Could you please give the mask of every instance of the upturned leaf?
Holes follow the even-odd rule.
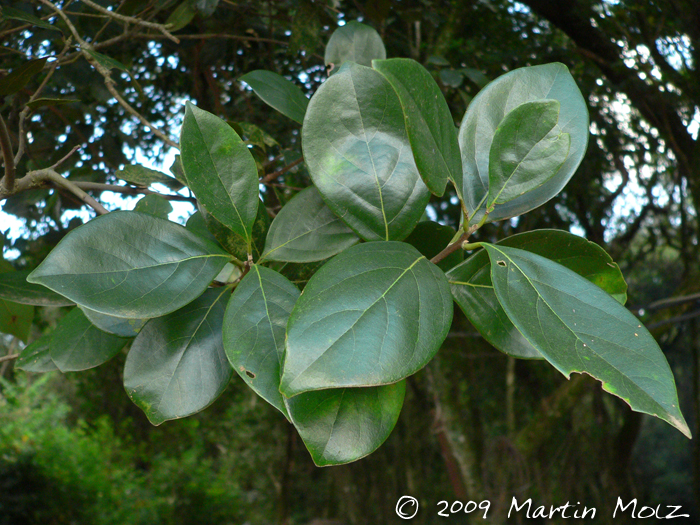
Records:
[[[523,337],[510,320],[501,306],[493,289],[490,261],[486,250],[480,250],[446,274],[455,300],[469,320],[488,342],[501,351],[514,357],[532,359],[542,359],[542,355]],[[550,259],[574,271],[610,294],[621,304],[625,303],[627,286],[618,267],[601,247],[585,239],[560,230],[537,230],[511,236],[500,241],[498,245],[518,248]]]
[[[255,70],[243,75],[240,80],[246,82],[256,94],[267,104],[286,116],[300,124],[303,123],[304,117],[309,101],[300,88],[289,80],[274,72],[263,70]]]
[[[245,239],[249,247],[252,239],[252,230],[258,210],[259,194],[257,166],[249,150],[236,133],[225,121],[188,103],[181,134],[181,160],[189,187],[196,195],[199,202],[211,215],[228,228]]]
[[[168,200],[158,195],[150,194],[141,198],[136,204],[134,208],[134,211],[145,213],[164,219],[168,219],[169,214],[173,211],[173,207]]]
[[[221,336],[225,302],[229,290],[220,288],[209,290],[187,306],[166,316],[149,321],[133,342],[125,364],[124,375],[124,385],[128,395],[145,413],[152,424],[158,425],[167,420],[182,418],[202,410],[211,404],[223,391],[231,378],[232,370],[225,355]]]
[[[176,179],[156,170],[151,169],[138,165],[128,165],[116,172],[114,176],[138,186],[147,187],[155,183],[161,183],[173,191],[177,191],[183,187],[183,184]]]
[[[388,438],[398,419],[403,403],[405,392],[405,380],[397,383],[375,387],[332,389],[304,393],[286,400],[288,410],[293,422],[317,466],[339,465],[355,461],[372,453]]]
[[[302,143],[305,160],[314,183],[328,206],[364,240],[402,240],[412,231],[424,210],[430,195],[417,170],[405,129],[403,114],[399,100],[390,84],[380,73],[358,64],[348,63],[322,85],[310,101],[302,131]]]
[[[0,272],[0,298],[9,301],[26,305],[43,306],[72,306],[74,302],[64,297],[41,285],[31,283],[26,280],[31,271],[10,271],[8,272]]]
[[[408,244],[396,242],[373,242],[353,246],[330,260],[309,280],[290,317],[287,327],[286,355],[280,389],[283,395],[291,397],[305,391],[358,386],[374,386],[396,382],[418,371],[434,356],[449,331],[453,310],[449,286],[443,272]]]
[[[21,352],[15,364],[15,368],[29,372],[42,373],[58,370],[50,355],[50,345],[53,334],[48,334],[38,339],[25,347]]]
[[[272,222],[268,233],[262,258],[267,260],[293,262],[309,262],[320,261],[330,257],[357,243],[359,239],[352,230],[328,208],[315,187],[312,186],[303,190],[292,198],[280,211]]]
[[[476,209],[489,192],[490,151],[496,131],[506,115],[524,103],[544,99],[557,100],[560,104],[559,124],[562,133],[570,134],[570,149],[565,161],[555,175],[533,190],[502,204],[497,204],[488,217],[489,221],[500,220],[522,214],[541,205],[560,192],[569,180],[582,160],[588,141],[588,113],[585,101],[567,68],[563,64],[554,63],[545,65],[517,69],[498,78],[482,89],[470,104],[461,124],[458,139],[462,156],[463,178],[455,184],[470,214],[470,223],[478,222],[486,208]]]
[[[85,316],[79,308],[74,308],[57,325],[50,342],[50,357],[60,371],[64,372],[85,370],[99,366],[112,358],[128,343],[129,339],[109,334],[95,327]]]
[[[601,381],[604,389],[626,401],[634,411],[650,414],[666,421],[690,438],[690,431],[680,411],[673,375],[663,353],[654,339],[638,319],[616,300],[586,279],[558,264],[538,255],[511,247],[483,244],[491,260],[491,276],[496,296],[509,318],[526,339],[558,370],[568,378],[572,372],[588,374]]]
[[[448,180],[461,179],[462,168],[461,157],[454,123],[449,109],[440,89],[429,72],[415,60],[397,58],[385,60],[375,60],[372,64],[374,69],[380,72],[390,83],[398,95],[403,111],[408,136],[417,168],[423,180],[432,193],[442,197]]]
[[[287,410],[279,390],[282,363],[284,358],[285,330],[289,316],[300,293],[298,289],[282,275],[268,268],[254,265],[236,288],[228,303],[224,317],[223,336],[224,347],[231,366],[256,393],[288,417]]]
[[[230,256],[215,244],[192,233],[180,225],[150,215],[132,211],[115,211],[95,219],[69,233],[27,278],[31,282],[43,285],[87,308],[109,315],[134,319],[158,317],[176,310],[198,297],[225,265]]]
[[[488,208],[510,201],[542,185],[557,173],[566,159],[570,146],[570,134],[561,132],[558,123],[560,105],[557,100],[541,100],[522,104],[508,113],[499,125],[494,135],[489,158],[489,185]]]
[[[96,327],[105,332],[122,337],[135,337],[140,331],[149,319],[129,319],[121,317],[116,317],[100,313],[84,307],[79,307],[87,319]]]
[[[324,59],[326,66],[333,64],[333,71],[337,71],[344,62],[349,61],[365,66],[371,66],[373,59],[386,59],[386,51],[380,35],[371,27],[355,21],[351,21],[335,30],[326,46]]]

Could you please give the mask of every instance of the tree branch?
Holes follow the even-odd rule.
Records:
[[[0,363],[13,360],[18,358],[19,356],[19,354],[8,354],[8,355],[0,357]]]
[[[280,176],[286,173],[304,161],[303,156],[295,161],[277,171],[268,174],[263,177],[259,182],[263,184],[267,184],[274,180]]]
[[[15,166],[9,134],[4,120],[0,114],[0,149],[2,149],[5,171],[2,180],[5,189],[9,191],[14,188],[15,182]]]
[[[72,183],[80,189],[91,191],[107,191],[130,195],[149,195],[151,194],[160,196],[168,200],[190,202],[194,204],[197,202],[195,198],[181,195],[171,194],[164,194],[153,191],[146,188],[142,188],[129,186],[120,186],[112,184],[107,184],[88,182],[79,182],[77,181]]]
[[[84,3],[94,9],[114,19],[128,24],[132,24],[143,27],[155,29],[160,32],[171,41],[179,44],[180,40],[169,32],[164,25],[148,22],[141,19],[127,16],[109,10],[89,0],[80,0]]]

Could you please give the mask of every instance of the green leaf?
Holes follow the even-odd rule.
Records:
[[[3,19],[12,19],[29,23],[45,29],[63,32],[60,28],[49,23],[29,13],[8,7],[3,6],[2,11]]]
[[[246,82],[256,94],[267,104],[286,116],[300,124],[303,123],[304,117],[309,101],[299,87],[289,80],[276,73],[264,70],[256,70],[243,75],[240,80]]]
[[[29,276],[28,281],[46,286],[85,307],[109,315],[131,318],[147,318],[158,317],[179,309],[200,295],[228,261],[229,256],[211,241],[201,238],[179,225],[150,215],[132,211],[115,211],[97,218],[70,232]]]
[[[385,76],[396,92],[402,105],[406,128],[416,165],[423,180],[431,192],[439,196],[443,195],[448,179],[453,180],[461,178],[462,169],[460,152],[453,120],[445,99],[430,73],[416,61],[409,59],[374,60],[373,68]]]
[[[122,337],[135,337],[140,331],[149,319],[129,319],[121,317],[110,316],[84,307],[80,307],[86,318],[96,327],[105,332]]]
[[[109,334],[98,329],[91,323],[79,308],[73,308],[59,323],[53,333],[50,343],[50,357],[61,372],[80,371],[96,367],[108,361],[113,357],[128,343],[129,339]]]
[[[219,3],[219,0],[196,0],[195,7],[203,16],[208,17],[212,15],[216,9]]]
[[[167,220],[169,215],[174,209],[168,200],[158,195],[150,194],[141,198],[136,204],[134,208],[134,211],[145,213]]]
[[[115,173],[116,177],[138,186],[147,187],[155,183],[161,183],[173,191],[177,191],[183,187],[183,184],[176,179],[161,172],[138,165],[129,165]]]
[[[379,73],[367,67],[349,63],[324,83],[311,99],[302,131],[302,142],[304,158],[314,183],[328,206],[364,240],[400,240],[406,237],[414,228],[427,204],[430,194],[418,173],[406,134],[402,109],[398,98],[388,81]]]
[[[120,62],[104,54],[91,50],[86,50],[87,53],[97,61],[100,65],[108,70],[117,69],[128,73],[126,66]]]
[[[444,225],[431,221],[424,221],[419,223],[410,235],[403,241],[417,248],[420,253],[430,260],[450,244],[456,233],[452,227]],[[463,261],[463,250],[458,250],[437,263],[438,267],[445,271],[459,264]]]
[[[168,30],[172,32],[178,31],[188,25],[192,20],[196,14],[197,10],[194,4],[191,0],[185,0],[171,13],[166,21],[165,25],[168,26]]]
[[[232,371],[224,352],[221,333],[224,314],[224,302],[229,293],[227,288],[209,290],[193,302],[181,309],[166,316],[149,321],[134,341],[126,360],[124,372],[124,386],[131,400],[143,410],[152,424],[158,425],[167,420],[182,418],[202,410],[211,404],[224,390],[231,378]]]
[[[216,238],[208,229],[203,215],[201,211],[197,211],[188,218],[186,225],[186,229],[199,236],[205,239],[207,239],[218,244]]]
[[[22,350],[15,364],[15,368],[30,372],[40,373],[54,371],[58,369],[50,356],[50,345],[53,334],[48,334],[38,339],[27,346]]]
[[[355,461],[372,453],[388,438],[398,419],[403,403],[405,392],[405,380],[397,383],[376,387],[335,389],[307,392],[286,400],[288,409],[293,422],[317,466],[339,465]]]
[[[48,57],[31,60],[16,68],[6,76],[0,79],[0,98],[13,94],[21,90],[31,79],[42,71],[46,62]]]
[[[557,173],[565,161],[570,147],[570,134],[561,132],[557,124],[560,110],[559,100],[541,100],[522,104],[508,113],[499,125],[494,135],[489,158],[489,187],[488,208],[510,201],[542,185]]]
[[[513,323],[525,337],[553,366],[568,378],[572,372],[586,373],[601,381],[605,390],[625,400],[633,410],[653,415],[668,422],[690,438],[691,434],[679,408],[674,378],[663,353],[652,336],[635,316],[605,292],[574,272],[546,258],[515,248],[484,244],[491,261],[491,275],[495,292],[501,305]]]
[[[260,148],[264,151],[266,151],[268,147],[279,146],[279,143],[270,135],[262,129],[255,125],[247,122],[238,122],[236,124],[240,129],[247,142],[252,144]]]
[[[373,242],[353,246],[330,260],[310,279],[292,313],[287,326],[286,356],[280,390],[287,397],[311,390],[360,386],[374,386],[396,382],[418,371],[434,356],[449,331],[453,310],[452,300],[445,275],[409,244],[395,242]]]
[[[333,64],[333,71],[337,71],[344,62],[349,61],[365,66],[371,66],[373,59],[386,59],[386,51],[380,35],[371,27],[355,21],[351,21],[335,30],[326,46],[324,59],[326,66]]]
[[[70,306],[76,303],[64,297],[41,285],[29,283],[26,279],[31,271],[11,271],[0,273],[0,298],[5,300],[27,305],[44,306]]]
[[[524,103],[544,99],[558,100],[560,104],[559,121],[562,133],[570,134],[570,148],[568,157],[557,174],[535,189],[506,203],[496,205],[488,217],[488,221],[496,221],[519,215],[540,206],[561,191],[573,174],[583,158],[588,140],[588,114],[586,104],[568,69],[562,64],[555,63],[517,69],[500,77],[483,88],[471,102],[461,124],[458,138],[462,155],[463,179],[456,182],[457,189],[471,215],[470,223],[478,222],[483,214],[484,207],[476,209],[489,192],[489,167],[491,146],[497,129],[504,117],[514,109]]]
[[[188,183],[182,165],[181,159],[179,154],[174,156],[174,161],[169,170],[175,178],[178,181],[184,186],[188,187]]]
[[[293,197],[280,211],[271,224],[265,245],[263,259],[276,261],[299,262],[311,262],[324,260],[359,242],[359,238],[326,205],[315,187],[310,186]]]
[[[279,390],[282,363],[284,358],[285,332],[287,321],[300,292],[293,284],[280,274],[268,268],[254,265],[236,288],[228,304],[224,318],[223,337],[225,351],[231,366],[255,392],[289,418],[282,396]]]
[[[249,251],[247,241],[242,237],[225,226],[200,206],[200,213],[207,229],[224,249],[240,260],[246,260]],[[263,202],[259,200],[258,211],[252,232],[253,241],[252,244],[252,254],[255,260],[259,259],[264,248],[264,243],[270,224],[270,219]]]
[[[489,257],[485,250],[479,250],[464,262],[447,273],[454,299],[474,326],[491,345],[505,353],[519,358],[542,359],[541,354],[523,337],[510,320],[501,306],[493,289]],[[585,239],[560,230],[536,230],[511,236],[499,242],[497,246],[506,246],[518,248],[550,259],[572,270],[609,293],[621,304],[625,303],[627,286],[618,267],[601,247]]]
[[[30,330],[34,315],[34,306],[12,302],[4,299],[0,299],[0,333],[6,334],[10,334],[25,342],[28,340]]]
[[[476,69],[470,68],[462,68],[461,71],[465,76],[480,88],[484,87],[490,82],[489,78],[480,71]]]
[[[78,99],[73,99],[51,98],[38,98],[32,101],[26,103],[27,106],[33,109],[37,109],[41,107],[50,106],[59,106],[79,102],[81,101]]]
[[[258,211],[259,194],[258,175],[255,162],[249,150],[236,133],[225,121],[188,103],[181,135],[181,160],[189,186],[196,195],[200,203],[211,215],[228,228],[245,239],[250,247],[253,224]]]

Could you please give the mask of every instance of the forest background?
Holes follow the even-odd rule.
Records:
[[[18,69],[29,59],[52,56],[18,93],[5,97],[0,109],[16,149],[20,122],[29,135],[17,173],[60,163],[59,172],[98,199],[107,209],[132,208],[148,190],[124,186],[123,193],[103,192],[102,184],[115,181],[126,165],[142,163],[168,172],[187,100],[237,125],[253,148],[262,168],[263,200],[272,214],[310,180],[300,159],[299,125],[265,106],[238,77],[261,68],[283,74],[310,95],[327,78],[322,49],[335,28],[354,19],[378,29],[390,57],[412,57],[434,73],[457,125],[470,101],[489,80],[518,67],[556,62],[567,64],[589,106],[591,135],[587,153],[575,176],[560,195],[528,215],[481,229],[476,240],[487,241],[534,228],[560,228],[604,246],[621,268],[629,286],[627,305],[656,336],[674,371],[682,409],[695,436],[700,435],[700,267],[698,257],[700,166],[700,13],[694,0],[628,1],[572,0],[565,5],[549,0],[255,1],[43,1],[2,3],[0,76]],[[308,523],[318,520],[350,524],[399,522],[394,507],[401,494],[417,496],[423,508],[413,523],[437,523],[438,500],[491,500],[491,523],[503,523],[512,497],[548,506],[577,502],[598,509],[597,523],[609,523],[617,496],[652,506],[681,505],[693,524],[700,519],[700,446],[658,420],[632,412],[621,400],[605,394],[597,381],[580,375],[570,382],[544,363],[516,360],[491,348],[458,312],[442,352],[409,382],[404,410],[388,442],[370,457],[346,466],[317,469],[292,427],[236,378],[208,411],[154,428],[124,393],[121,376],[124,354],[84,374],[31,374],[15,369],[13,358],[25,344],[15,332],[0,338],[0,385],[0,523]],[[95,214],[70,192],[48,187],[11,196],[2,203],[3,257],[16,269],[33,269],[66,234]],[[94,50],[116,61],[99,70],[62,42],[65,27],[51,5],[66,14]],[[66,313],[66,308],[35,308],[29,342],[51,328]],[[459,212],[454,197],[431,199],[429,217],[457,227]],[[182,221],[194,210],[188,195],[174,196],[172,219]],[[49,73],[41,98],[56,99],[21,110]],[[134,25],[103,11],[144,20]],[[32,24],[22,13],[39,17],[44,23]]]

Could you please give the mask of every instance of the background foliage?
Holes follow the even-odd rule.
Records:
[[[340,22],[359,19],[378,29],[390,57],[409,56],[425,65],[439,82],[456,123],[485,82],[517,67],[560,61],[569,67],[589,105],[592,135],[584,161],[563,193],[542,207],[518,219],[483,228],[474,240],[488,241],[535,228],[555,227],[576,232],[605,247],[620,265],[629,285],[628,304],[653,332],[673,368],[685,414],[696,435],[700,410],[697,210],[700,194],[698,131],[700,15],[693,1],[573,1],[567,9],[545,0],[327,2],[316,1],[154,2],[101,3],[156,23],[174,22],[178,44],[157,30],[108,19],[86,2],[58,2],[97,54],[96,63],[111,72],[112,85],[99,68],[58,43],[60,20],[47,27],[28,25],[6,8],[47,17],[47,2],[10,2],[3,8],[1,66],[5,73],[16,70],[30,58],[61,55],[60,67],[41,65],[53,73],[41,98],[62,98],[62,103],[34,101],[32,113],[22,117],[21,108],[45,77],[38,75],[0,107],[16,146],[20,120],[30,134],[17,173],[53,165],[78,145],[80,149],[56,169],[113,209],[123,205],[98,185],[128,178],[122,168],[145,157],[167,172],[172,158],[165,142],[114,99],[113,90],[166,137],[177,137],[186,100],[239,126],[263,171],[265,207],[275,212],[309,182],[300,155],[298,124],[268,109],[239,79],[245,73],[262,68],[282,74],[310,94],[326,79],[322,46]],[[342,523],[366,523],[369,508],[376,523],[393,523],[395,499],[406,492],[417,496],[428,509],[441,499],[491,499],[498,524],[513,495],[549,504],[580,501],[611,516],[611,496],[638,497],[646,504],[681,505],[697,520],[700,497],[700,447],[661,423],[633,412],[584,376],[567,382],[544,363],[511,360],[491,348],[459,314],[441,352],[428,368],[408,381],[404,411],[385,447],[362,462],[332,469],[315,469],[298,438],[266,405],[233,381],[223,396],[203,415],[153,428],[123,394],[119,359],[84,374],[38,378],[13,369],[9,359],[2,366],[0,505],[18,514],[12,524],[50,518],[58,524],[97,516],[105,521],[190,523],[206,512],[217,522],[308,522],[317,518],[340,519]],[[2,211],[20,219],[22,234],[8,233],[2,252],[16,270],[33,269],[59,240],[93,213],[70,193],[49,185],[5,199]],[[455,227],[460,216],[456,200],[448,194],[431,200],[436,218]],[[37,308],[31,342],[66,312],[61,308]],[[10,356],[17,351],[23,328],[2,342]],[[437,519],[434,512],[420,512],[418,524]],[[309,270],[301,263],[294,267],[302,281]],[[124,195],[147,193],[142,187],[131,187]],[[26,491],[29,484],[48,489]]]

